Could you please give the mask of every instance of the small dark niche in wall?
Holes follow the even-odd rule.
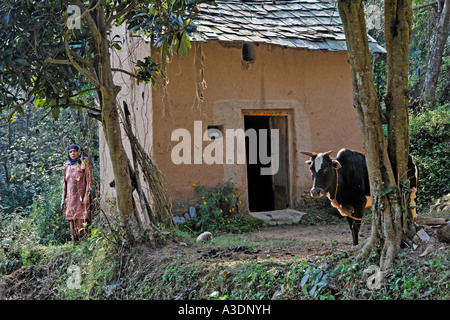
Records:
[[[256,59],[256,52],[255,45],[250,43],[244,43],[242,48],[242,52],[243,60],[246,62],[250,63],[254,63]]]
[[[207,130],[207,135],[209,139],[214,140],[217,138],[221,138],[223,135],[223,126],[221,125],[208,125]]]

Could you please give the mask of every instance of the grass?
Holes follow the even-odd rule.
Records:
[[[204,251],[213,247],[220,251],[233,246],[244,246],[251,250],[260,248],[262,253],[279,248],[290,248],[300,245],[298,241],[278,238],[268,239],[252,239],[243,234],[227,234],[216,236],[208,244],[196,243],[191,234],[180,230],[172,232],[165,246],[153,248],[147,244],[138,244],[128,249],[110,242],[103,232],[96,230],[90,239],[77,245],[70,243],[57,246],[40,246],[22,250],[22,256],[28,268],[39,267],[47,275],[38,281],[32,272],[12,274],[1,280],[12,285],[19,282],[23,288],[30,288],[10,297],[32,299],[36,297],[65,300],[76,299],[220,299],[228,300],[283,299],[293,300],[316,299],[326,300],[333,299],[351,300],[356,299],[398,300],[403,299],[425,299],[444,300],[450,298],[448,266],[449,262],[448,245],[437,245],[424,254],[425,248],[404,250],[387,273],[379,289],[369,289],[366,269],[375,264],[375,257],[359,262],[354,255],[336,251],[332,254],[311,260],[304,260],[290,257],[276,258],[261,254],[258,259],[232,260],[223,260],[215,258],[200,259],[197,250]],[[73,289],[69,284],[76,280],[76,274],[70,271],[71,266],[79,266],[79,287]],[[323,219],[318,211],[319,220],[311,219],[308,224],[322,223]],[[180,246],[179,242],[186,242],[187,248]],[[27,273],[30,278],[18,278]]]

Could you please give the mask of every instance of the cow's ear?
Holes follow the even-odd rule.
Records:
[[[312,164],[312,160],[309,160],[305,161],[306,164],[311,165]]]
[[[337,169],[341,168],[342,166],[338,160],[332,160],[332,166],[336,168]]]

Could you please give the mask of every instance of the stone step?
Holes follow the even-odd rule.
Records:
[[[259,219],[263,221],[268,225],[283,225],[296,224],[301,220],[302,216],[307,213],[299,211],[293,209],[287,208],[288,209],[275,210],[271,211],[255,212],[248,212],[253,217]]]

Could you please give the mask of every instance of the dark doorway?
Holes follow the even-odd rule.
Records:
[[[274,116],[244,115],[244,123],[246,134],[246,154],[249,206],[250,211],[254,212],[275,210],[287,208],[289,204],[288,157],[287,130],[287,116]],[[273,146],[271,145],[272,133],[271,129],[278,129],[278,148],[273,150],[277,155],[278,164],[274,166],[274,157],[268,164],[268,157],[271,155]],[[262,169],[267,171],[270,167],[279,169],[272,174],[262,174]],[[274,136],[275,141],[277,136]]]

